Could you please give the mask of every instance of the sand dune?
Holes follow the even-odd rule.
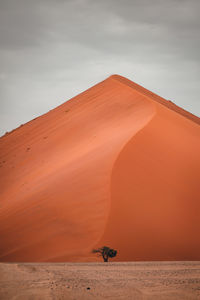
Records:
[[[92,248],[106,244],[117,249],[119,254],[114,260],[200,260],[199,186],[200,154],[200,119],[123,77],[114,75],[44,115],[7,134],[0,139],[0,188],[1,198],[0,221],[0,261],[85,261],[98,260],[90,253]]]

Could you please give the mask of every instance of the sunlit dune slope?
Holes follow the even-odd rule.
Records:
[[[200,132],[199,119],[182,109],[126,79],[117,75],[114,75],[53,110],[6,135],[0,139],[0,202],[0,261],[80,261],[97,260],[90,252],[92,248],[106,244],[119,250],[116,260],[178,260],[200,260],[200,242],[199,233],[200,229],[199,174]]]

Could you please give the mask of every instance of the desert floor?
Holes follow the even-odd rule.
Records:
[[[182,299],[200,299],[200,262],[125,262],[117,263],[113,262],[105,263],[100,263],[0,263],[0,299],[64,299],[131,299]]]

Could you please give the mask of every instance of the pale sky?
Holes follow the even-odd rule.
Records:
[[[101,81],[112,74],[118,74],[126,77],[180,106],[196,115],[200,115],[200,0],[74,0],[0,0],[0,135],[17,127],[55,107],[88,88]]]

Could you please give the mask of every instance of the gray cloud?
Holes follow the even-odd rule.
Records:
[[[1,134],[18,126],[60,104],[73,96],[114,73],[121,74],[168,99],[197,115],[200,115],[200,102],[199,98],[200,88],[199,82],[200,76],[200,56],[199,52],[200,44],[199,34],[200,24],[200,0],[100,0],[55,0],[0,0],[0,106]]]

